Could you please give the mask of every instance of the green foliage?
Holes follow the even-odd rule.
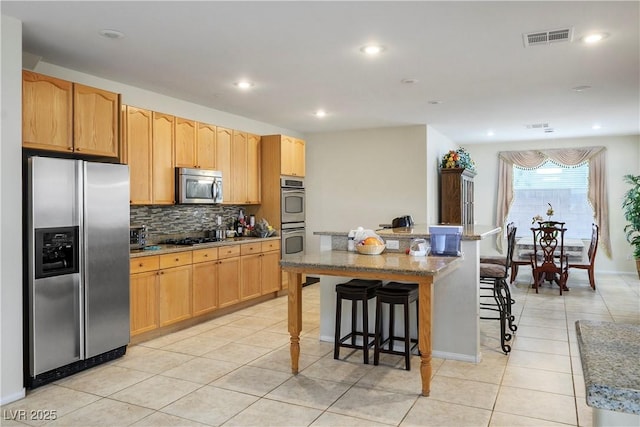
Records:
[[[623,198],[622,208],[625,219],[629,222],[624,229],[626,239],[634,248],[633,252],[636,259],[640,258],[640,176],[629,175],[624,175],[624,181],[632,186],[625,194]]]

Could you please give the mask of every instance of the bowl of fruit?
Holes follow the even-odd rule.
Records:
[[[368,237],[361,241],[356,244],[356,248],[357,252],[361,254],[372,255],[378,255],[382,253],[385,249],[386,245],[382,239],[375,237]]]

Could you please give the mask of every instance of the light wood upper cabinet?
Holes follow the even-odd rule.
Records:
[[[231,158],[232,166],[230,183],[232,188],[231,195],[231,203],[245,203],[247,200],[247,195],[246,191],[247,187],[247,177],[246,173],[247,167],[247,133],[234,130],[233,134]]]
[[[73,151],[73,128],[72,119],[73,86],[71,82],[23,70],[22,95],[22,129],[23,147],[68,152]]]
[[[119,146],[119,123],[118,116],[120,108],[120,98],[118,94],[75,83],[73,87],[74,99],[73,109],[74,115],[74,151],[86,154],[117,157]]]
[[[190,168],[197,167],[196,160],[196,121],[175,117],[175,167],[188,167]]]
[[[175,179],[174,164],[174,116],[153,112],[153,123],[152,172],[152,178],[153,204],[175,204],[175,190],[174,183]]]
[[[223,203],[231,203],[232,198],[231,193],[231,181],[232,177],[231,170],[231,159],[232,147],[233,131],[230,129],[219,127],[216,128],[216,165],[215,169],[222,172],[223,182]]]
[[[115,93],[23,70],[23,147],[30,148],[113,157],[119,157],[119,130],[120,96]]]
[[[206,169],[215,170],[216,166],[216,135],[217,131],[216,126],[197,122],[196,149],[196,167]]]
[[[260,137],[261,136],[233,130],[232,161],[231,202],[237,204],[259,204],[261,199],[260,153]]]
[[[257,204],[261,202],[261,138],[259,135],[251,134],[247,134],[247,203],[252,204]]]
[[[286,136],[282,136],[281,143],[281,175],[287,175],[303,177],[305,176],[305,141],[291,137]]]
[[[151,204],[153,199],[152,188],[152,111],[125,105],[123,115],[124,138],[127,149],[127,162],[129,166],[130,174],[130,196],[131,204]]]

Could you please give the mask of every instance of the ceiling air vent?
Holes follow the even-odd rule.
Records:
[[[560,29],[527,33],[523,34],[524,47],[538,45],[547,45],[551,43],[570,41],[572,40],[573,32],[573,28],[566,28],[564,29]]]

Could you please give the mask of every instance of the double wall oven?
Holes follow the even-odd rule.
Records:
[[[281,232],[282,240],[281,246],[282,256],[304,252],[305,247],[305,195],[304,180],[300,178],[286,177],[281,177],[281,220],[282,228]]]

